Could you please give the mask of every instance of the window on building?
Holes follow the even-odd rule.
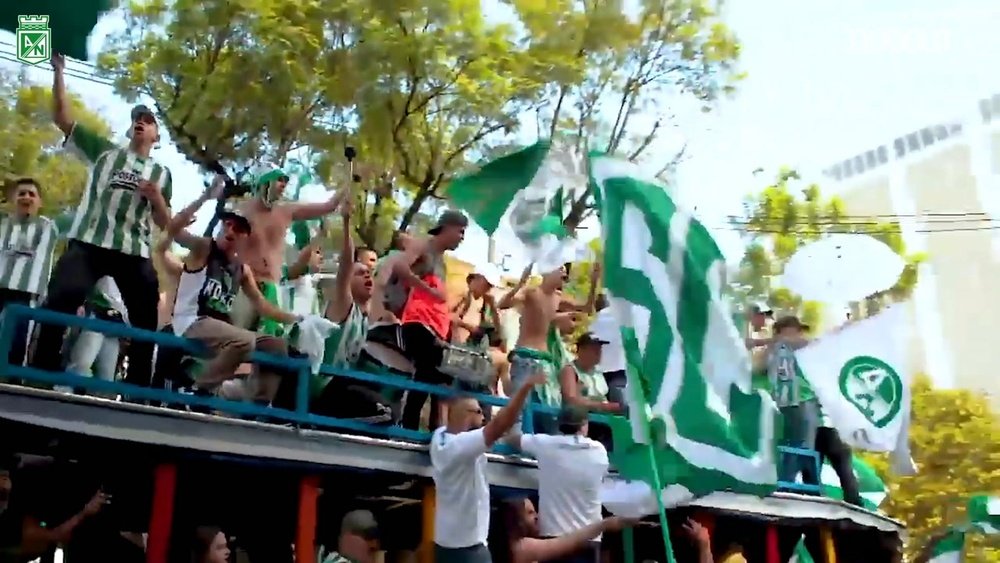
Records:
[[[853,159],[855,171],[860,174],[866,170],[864,159],[863,155],[858,155]]]
[[[963,130],[963,127],[961,123],[954,123],[949,126],[949,136],[956,136],[961,134]]]
[[[880,145],[877,150],[877,158],[879,163],[884,164],[888,162],[887,149],[886,145]]]
[[[898,138],[893,142],[896,157],[900,158],[904,156],[906,152],[906,149],[903,138]]]
[[[867,168],[870,169],[875,168],[877,165],[876,156],[874,151],[871,150],[866,152],[865,157],[865,163]]]
[[[925,128],[920,131],[922,146],[928,146],[934,143],[935,141],[933,133],[930,128]]]
[[[985,124],[990,122],[992,118],[991,103],[991,99],[984,99],[979,101],[979,107],[983,122]]]
[[[920,149],[920,142],[917,133],[911,133],[906,136],[907,147],[908,151],[915,151]]]
[[[934,134],[937,141],[941,141],[945,140],[948,136],[948,131],[944,125],[936,125],[934,128]]]
[[[854,172],[851,160],[845,160],[842,164],[844,176],[848,178],[854,175]]]
[[[827,174],[831,176],[835,179],[839,181],[843,178],[843,173],[840,165],[836,165],[828,170]]]

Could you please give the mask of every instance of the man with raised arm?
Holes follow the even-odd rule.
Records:
[[[354,369],[364,347],[369,327],[369,312],[373,283],[371,270],[367,264],[357,261],[351,236],[351,201],[345,201],[341,206],[344,233],[335,280],[332,286],[325,287],[324,296],[327,300],[324,315],[338,327],[326,338],[323,362],[337,368]],[[347,418],[364,419],[370,422],[381,422],[391,419],[391,409],[384,405],[378,389],[374,385],[349,378],[322,374],[314,376],[311,382],[311,409],[318,414]]]
[[[260,291],[272,305],[279,306],[281,274],[285,259],[286,236],[293,222],[320,218],[336,211],[348,190],[339,190],[326,201],[321,203],[290,202],[281,200],[289,180],[288,174],[279,168],[269,168],[257,174],[253,181],[253,197],[240,204],[238,212],[250,222],[253,231],[241,244],[239,255],[251,270]],[[253,325],[260,331],[271,336],[283,336],[287,333],[283,325],[273,319],[262,319],[259,324],[246,320],[248,311],[237,311],[237,325]]]
[[[428,231],[429,237],[409,241],[406,250],[393,257],[382,267],[391,269],[393,279],[385,289],[387,296],[397,296],[391,300],[403,305],[398,314],[400,326],[374,328],[372,333],[376,340],[384,342],[386,331],[402,344],[401,351],[414,364],[416,381],[433,384],[447,384],[451,379],[439,371],[445,347],[449,340],[452,316],[448,301],[446,283],[447,277],[444,259],[445,252],[455,250],[463,241],[469,219],[461,212],[449,210],[442,213],[436,225]],[[404,428],[415,429],[419,427],[422,408],[428,397],[427,393],[409,390],[403,409],[401,424]],[[441,425],[439,404],[436,397],[431,397],[430,429]]]
[[[513,394],[508,404],[499,410],[487,424],[483,425],[484,418],[482,409],[474,398],[461,396],[454,398],[449,404],[447,424],[433,432],[430,444],[430,456],[437,497],[434,522],[435,562],[440,563],[488,563],[492,560],[487,545],[490,514],[490,497],[486,471],[487,463],[486,452],[514,426],[533,385],[544,381],[544,374],[534,374],[528,378],[525,385]]]
[[[539,401],[550,406],[561,406],[562,392],[559,379],[559,371],[570,360],[561,339],[561,333],[571,330],[582,313],[591,311],[596,298],[594,288],[601,271],[596,263],[592,273],[592,290],[587,304],[579,307],[565,300],[562,290],[569,277],[569,264],[543,274],[540,285],[525,289],[519,297],[510,292],[501,299],[498,307],[505,308],[513,305],[514,301],[519,301],[521,305],[520,326],[518,342],[510,354],[510,376],[513,389],[519,389],[529,375],[542,371],[547,376],[537,391]],[[546,424],[544,428],[535,428],[534,432],[554,432],[554,424]],[[535,418],[540,423],[552,420],[552,416],[539,416]]]
[[[230,316],[233,302],[238,291],[243,290],[256,312],[265,317],[290,324],[301,319],[276,307],[266,300],[258,288],[253,271],[236,256],[240,243],[253,232],[250,222],[236,211],[226,211],[221,216],[222,222],[219,234],[215,239],[193,235],[184,229],[199,207],[222,190],[223,182],[218,178],[206,192],[174,217],[168,225],[166,235],[190,251],[184,258],[184,267],[178,282],[173,315],[173,329],[175,334],[204,343],[214,355],[203,367],[196,380],[196,391],[200,394],[208,394],[217,390],[222,383],[237,377],[236,370],[256,350],[278,355],[287,355],[287,342],[279,337],[253,332],[233,325]],[[254,402],[268,406],[278,390],[280,376],[271,369],[260,366]]]
[[[53,121],[66,136],[65,146],[76,151],[90,166],[90,174],[68,235],[69,244],[57,263],[47,291],[46,308],[71,315],[82,305],[101,277],[111,276],[119,287],[132,325],[137,328],[155,331],[157,323],[158,281],[150,257],[152,224],[163,229],[169,221],[172,184],[170,170],[149,155],[159,136],[156,117],[148,107],[139,105],[132,108],[128,147],[120,147],[72,119],[66,94],[63,73],[65,61],[63,55],[55,54],[51,60],[54,70],[53,93],[54,108]],[[53,371],[60,369],[64,327],[44,324],[40,328],[33,364],[38,368]],[[151,379],[153,344],[138,339],[132,343],[126,382],[147,387]]]

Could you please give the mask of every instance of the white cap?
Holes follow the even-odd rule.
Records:
[[[496,288],[502,285],[502,275],[499,269],[493,263],[486,262],[476,266],[473,272],[476,275],[484,277],[486,281]]]

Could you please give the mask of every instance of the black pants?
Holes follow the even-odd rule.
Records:
[[[824,458],[828,458],[840,481],[844,496],[845,502],[858,506],[862,506],[858,483],[852,467],[852,449],[842,441],[836,428],[821,427],[817,430],[815,447],[820,456],[821,468]],[[805,475],[802,480],[805,482]]]
[[[427,327],[418,323],[406,323],[399,327],[405,355],[415,365],[414,381],[440,385],[448,385],[452,379],[438,370],[441,363],[444,349],[441,340]],[[400,424],[405,428],[413,430],[419,429],[421,411],[428,398],[428,393],[409,389],[406,397]],[[430,424],[432,431],[439,422],[441,398],[436,395],[431,396]]]
[[[8,356],[8,363],[15,366],[19,366],[23,365],[27,349],[29,336],[30,319],[20,317],[14,329],[14,336]],[[0,312],[2,312],[8,304],[17,304],[30,305],[34,295],[26,292],[7,289],[0,289]]]
[[[111,276],[120,290],[132,327],[156,331],[159,294],[158,280],[150,259],[102,248],[72,239],[56,264],[48,288],[45,307],[56,312],[74,314],[93,290],[98,280],[105,276]],[[61,366],[61,351],[65,328],[61,326],[42,324],[39,330],[37,346],[32,365],[40,369],[57,372]],[[131,343],[129,350],[129,363],[125,382],[142,386],[150,386],[152,367],[153,343],[136,340]]]

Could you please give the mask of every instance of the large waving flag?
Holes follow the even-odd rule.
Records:
[[[797,364],[815,392],[825,412],[844,441],[852,447],[866,450],[893,452],[894,469],[897,473],[910,474],[914,473],[909,451],[910,389],[911,373],[907,367],[908,315],[905,305],[895,305],[873,317],[850,324],[840,330],[823,336],[796,353]]]
[[[629,422],[615,425],[613,462],[629,485],[611,484],[621,495],[608,491],[605,504],[610,509],[640,481],[650,497],[657,482],[668,484],[659,494],[668,506],[719,490],[766,496],[776,489],[775,405],[765,392],[751,390],[749,357],[721,293],[725,266],[723,255],[707,229],[678,207],[661,184],[644,178],[633,164],[605,156],[590,157],[591,184],[598,199],[603,238],[605,283],[615,315],[621,326],[627,361]]]
[[[477,170],[453,180],[447,189],[447,195],[453,205],[469,214],[473,220],[491,236],[503,225],[508,226],[525,248],[530,261],[535,262],[543,273],[574,259],[577,250],[562,222],[567,204],[574,190],[583,191],[587,183],[583,159],[575,152],[553,148],[549,141],[539,141],[533,145],[487,163]]]

